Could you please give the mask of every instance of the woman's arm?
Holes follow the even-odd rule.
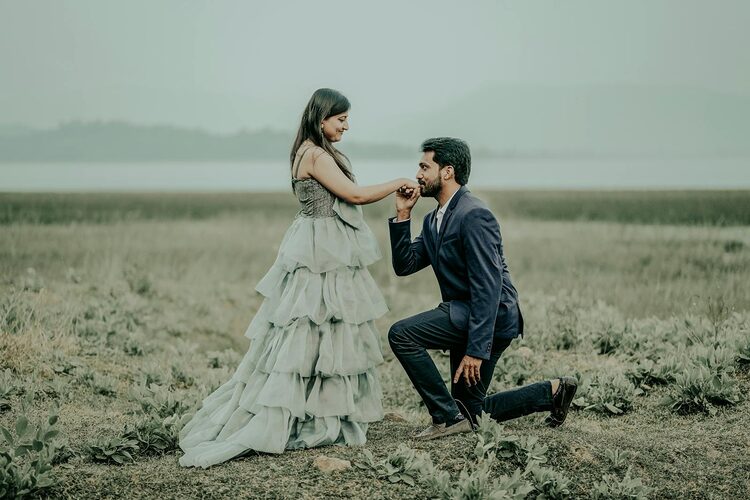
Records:
[[[339,198],[349,203],[360,205],[368,204],[381,200],[403,186],[413,189],[419,189],[419,183],[406,178],[396,179],[385,183],[368,186],[360,186],[351,181],[341,170],[330,155],[324,153],[314,159],[310,174],[314,178]]]

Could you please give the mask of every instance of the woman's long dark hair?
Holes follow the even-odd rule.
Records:
[[[314,144],[329,153],[341,170],[349,179],[353,180],[348,158],[334,147],[332,143],[326,138],[321,129],[321,122],[330,117],[346,112],[350,109],[350,103],[346,97],[336,90],[326,88],[322,88],[315,91],[309,101],[303,113],[298,131],[290,153],[290,168],[294,169],[294,163],[297,151],[305,140],[309,140]]]

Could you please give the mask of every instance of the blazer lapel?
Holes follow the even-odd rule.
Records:
[[[461,186],[461,188],[456,192],[448,206],[441,222],[440,232],[438,233],[437,244],[438,252],[439,250],[443,236],[446,232],[447,226],[449,221],[458,202],[463,195],[470,191],[465,186]],[[434,219],[437,209],[437,207],[433,213],[433,219]]]
[[[435,208],[430,215],[429,219],[428,232],[430,240],[430,244],[435,248],[437,248],[436,244],[437,244],[438,235],[436,231],[436,227],[435,223],[437,211],[437,208]]]

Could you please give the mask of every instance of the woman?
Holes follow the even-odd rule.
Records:
[[[379,337],[372,321],[387,312],[384,300],[366,267],[381,257],[376,238],[364,222],[360,205],[377,201],[400,189],[414,194],[419,184],[406,178],[371,186],[357,186],[346,157],[333,146],[348,128],[349,101],[336,90],[320,89],[313,94],[304,111],[290,157],[293,190],[302,207],[283,238],[276,261],[255,289],[266,297],[244,335],[253,341],[232,378],[205,399],[201,408],[180,432],[180,446],[184,452],[179,465],[208,467],[251,451],[280,453],[285,450],[336,444],[360,445],[365,442],[368,423],[382,419],[381,392],[375,369],[382,360]]]

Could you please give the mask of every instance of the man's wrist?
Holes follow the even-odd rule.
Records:
[[[409,209],[405,209],[403,210],[397,210],[396,219],[397,222],[401,222],[410,219],[410,214],[411,210]]]

